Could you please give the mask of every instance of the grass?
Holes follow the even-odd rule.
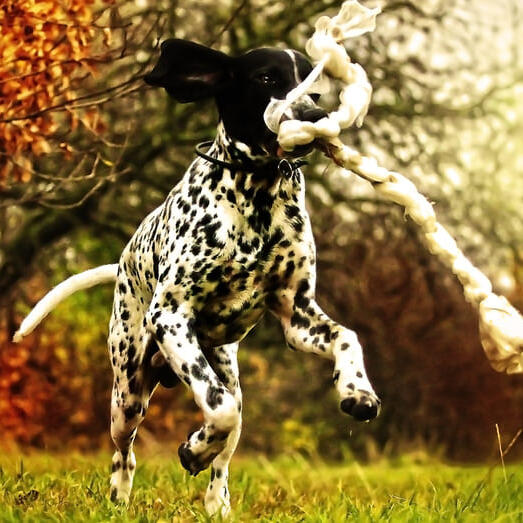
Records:
[[[387,521],[413,522],[424,521],[523,522],[523,464],[506,466],[506,482],[501,468],[453,466],[425,459],[420,461],[407,456],[396,460],[367,465],[350,462],[334,465],[298,457],[290,457],[271,460],[264,458],[236,458],[233,464],[230,485],[233,507],[232,521],[292,522]],[[108,499],[108,474],[110,459],[108,455],[64,456],[35,454],[31,456],[4,455],[0,457],[0,522],[21,521],[34,522],[53,521],[130,521],[134,522],[209,521],[203,509],[203,496],[208,478],[208,471],[193,479],[185,473],[175,458],[155,457],[141,460],[136,473],[134,490],[129,508],[114,506]]]

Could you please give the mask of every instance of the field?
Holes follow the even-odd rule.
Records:
[[[523,521],[523,465],[509,465],[504,472],[500,466],[455,466],[433,461],[428,458],[416,459],[411,456],[365,465],[352,461],[335,465],[298,457],[274,459],[238,457],[233,463],[230,485],[234,512],[231,521],[279,521],[332,522],[349,520],[356,521],[461,521],[502,522]],[[109,456],[104,454],[81,456],[34,455],[22,457],[13,454],[0,456],[0,521],[131,521],[135,522],[162,521],[209,521],[203,510],[203,496],[208,478],[208,472],[201,473],[197,478],[191,478],[182,469],[175,457],[142,458],[136,473],[134,493],[129,509],[113,505],[107,498]]]

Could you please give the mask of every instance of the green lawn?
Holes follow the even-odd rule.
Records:
[[[506,482],[502,468],[452,466],[426,460],[420,463],[409,457],[370,465],[361,465],[355,462],[333,465],[300,458],[282,458],[274,460],[241,457],[234,459],[230,484],[233,508],[232,521],[305,521],[309,522],[364,521],[486,521],[523,521],[523,465],[506,466]],[[202,473],[196,478],[191,478],[182,469],[175,457],[138,458],[139,462],[131,504],[127,509],[113,505],[108,499],[108,473],[110,460],[108,455],[71,456],[37,455],[22,457],[11,454],[0,456],[0,521],[208,521],[203,509],[203,496],[209,472]]]

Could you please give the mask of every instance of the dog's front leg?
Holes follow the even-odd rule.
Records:
[[[230,513],[230,499],[228,487],[228,469],[230,461],[235,450],[241,434],[241,415],[239,416],[238,423],[228,436],[225,447],[212,462],[211,475],[205,498],[205,508],[210,516],[220,511],[224,518]],[[237,360],[238,343],[233,343],[214,349],[209,357],[210,364],[216,372],[219,377],[236,399],[238,410],[241,414],[242,397],[239,380],[239,372]]]
[[[173,309],[172,304],[169,308],[163,307],[164,299],[160,302],[154,299],[146,316],[147,328],[155,338],[162,354],[175,373],[191,388],[196,403],[202,409],[205,422],[201,428],[191,434],[186,442],[181,445],[178,452],[182,465],[193,475],[208,467],[213,460],[224,448],[231,432],[238,426],[240,415],[236,399],[217,376],[199,347],[193,325],[194,319],[191,307],[185,303]]]
[[[343,411],[361,422],[375,418],[379,411],[380,401],[374,392],[365,372],[362,349],[357,337],[354,332],[336,323],[323,312],[314,299],[314,293],[308,281],[303,279],[297,289],[285,291],[278,314],[283,327],[286,340],[289,346],[294,349],[315,353],[334,361],[333,380],[340,398],[340,406]]]

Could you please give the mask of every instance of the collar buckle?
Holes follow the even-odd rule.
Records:
[[[277,167],[280,174],[288,178],[289,178],[293,175],[296,170],[296,166],[286,159],[281,159],[283,160],[280,160]]]

